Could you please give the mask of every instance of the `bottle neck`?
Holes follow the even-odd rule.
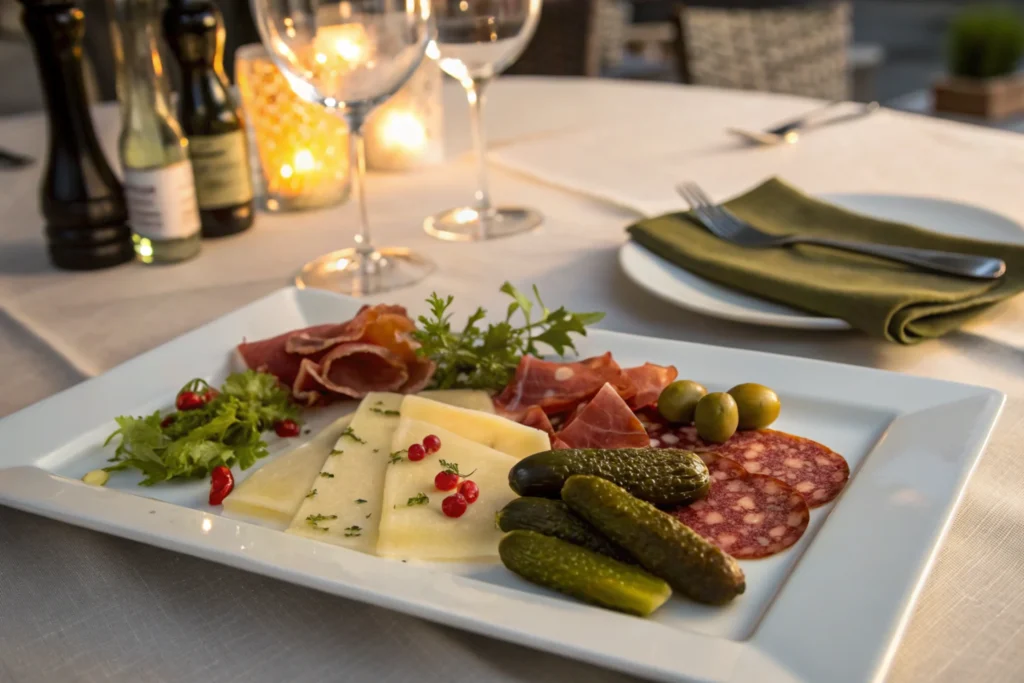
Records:
[[[128,116],[132,124],[137,124],[140,117],[151,116],[154,112],[159,118],[171,119],[166,73],[160,56],[157,38],[157,18],[152,0],[124,0],[125,13],[124,30],[125,69],[128,80],[126,96]]]

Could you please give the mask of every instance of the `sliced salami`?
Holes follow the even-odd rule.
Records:
[[[784,481],[803,497],[811,508],[826,504],[839,494],[849,478],[849,466],[843,457],[823,445],[812,440],[773,430],[740,431],[726,442],[714,449],[715,454],[737,461],[750,474],[768,475]]]
[[[805,500],[786,483],[772,477],[754,474],[744,474],[738,477],[714,480],[708,497],[674,511],[675,516],[696,532],[737,559],[756,559],[773,555],[795,544],[805,532],[809,522],[809,509]],[[728,459],[713,457],[716,469]]]
[[[738,463],[728,458],[721,457],[713,453],[706,452],[699,454],[701,458],[708,468],[713,482],[739,478],[743,478],[747,473],[745,469]]]

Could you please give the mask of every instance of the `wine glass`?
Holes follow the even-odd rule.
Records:
[[[445,240],[481,240],[511,235],[535,229],[542,223],[541,213],[529,208],[492,206],[488,188],[483,110],[485,91],[488,84],[520,55],[534,34],[541,11],[541,0],[433,0],[433,13],[437,28],[437,38],[428,48],[427,54],[438,62],[441,69],[459,81],[465,89],[469,100],[472,130],[478,165],[478,188],[475,194],[475,206],[455,208],[428,218],[423,226],[427,233]]]
[[[394,94],[406,82],[421,63],[433,33],[429,0],[251,0],[252,10],[262,41],[293,90],[303,99],[324,106],[344,118],[349,130],[350,176],[358,203],[359,225],[354,247],[329,253],[306,264],[296,277],[296,286],[326,289],[356,295],[370,294],[406,286],[420,280],[436,268],[430,260],[404,247],[375,248],[372,243],[366,208],[364,188],[365,164],[363,126],[371,111]]]

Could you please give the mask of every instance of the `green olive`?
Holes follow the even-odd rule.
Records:
[[[717,443],[724,443],[735,433],[738,425],[738,410],[736,402],[730,394],[723,392],[715,392],[706,395],[697,402],[694,416],[697,433],[704,440]]]
[[[773,390],[763,385],[752,383],[744,383],[734,387],[727,392],[733,397],[738,407],[739,419],[739,429],[759,429],[767,427],[777,419],[780,413],[781,405],[779,398]]]
[[[707,394],[707,389],[699,383],[689,380],[681,380],[670,384],[660,393],[657,404],[659,413],[670,422],[688,424],[693,421],[694,411],[699,400]]]

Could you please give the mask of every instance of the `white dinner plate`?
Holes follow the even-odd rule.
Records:
[[[656,296],[681,307],[711,316],[730,320],[769,326],[818,330],[845,330],[851,327],[844,320],[819,316],[764,299],[758,298],[710,281],[688,271],[656,255],[630,240],[620,248],[619,259],[622,269],[632,281]],[[1020,225],[1001,215],[970,205],[934,198],[893,195],[865,194],[824,194],[822,199],[847,209],[881,219],[907,223],[945,234],[1020,244],[1024,242],[1024,230]]]
[[[714,390],[753,380],[774,387],[785,405],[776,427],[820,441],[847,457],[853,477],[837,501],[813,511],[809,528],[797,545],[769,559],[742,562],[748,591],[727,607],[708,607],[673,598],[649,620],[592,607],[526,583],[497,564],[405,563],[384,559],[225,517],[207,504],[208,482],[167,483],[143,489],[134,473],[118,472],[104,488],[85,485],[78,479],[110,456],[100,443],[114,428],[113,416],[170,408],[175,391],[192,376],[220,383],[231,367],[232,347],[244,338],[257,339],[300,327],[346,319],[356,312],[361,302],[320,291],[285,289],[0,421],[0,503],[100,531],[174,550],[472,631],[664,681],[791,683],[813,682],[847,683],[878,680],[885,672],[920,586],[1005,399],[990,389],[826,362],[598,331],[581,340],[583,355],[611,351],[625,367],[642,363],[676,364]],[[347,407],[337,406],[312,414],[309,427],[322,427]],[[271,435],[272,458],[301,440],[286,444]]]

